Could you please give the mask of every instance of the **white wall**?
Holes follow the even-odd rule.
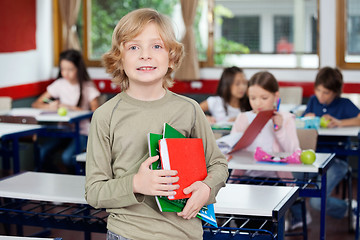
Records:
[[[43,80],[49,80],[52,76],[53,58],[52,19],[52,1],[46,0],[36,0],[36,50],[11,53],[0,53],[0,87],[4,87],[35,82]]]
[[[52,6],[52,1],[44,0],[37,0],[36,7],[36,18],[37,28],[36,36],[37,50],[13,53],[4,53],[0,54],[0,87],[4,87],[41,81],[50,79],[57,75],[57,68],[53,66],[53,51]],[[336,66],[336,26],[335,22],[336,16],[336,0],[320,0],[320,14],[319,18],[320,30],[320,47],[319,51],[320,55],[320,66]],[[269,69],[279,81],[302,81],[313,82],[317,73],[317,69]],[[218,79],[222,73],[222,68],[202,68],[200,74],[202,79]],[[344,82],[359,83],[360,77],[360,70],[343,70]],[[89,68],[89,73],[93,79],[110,79],[109,75],[101,68]],[[261,69],[245,69],[245,73],[248,78]]]

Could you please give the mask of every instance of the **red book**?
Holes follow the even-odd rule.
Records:
[[[265,111],[261,111],[257,114],[255,118],[244,132],[241,138],[240,139],[229,153],[229,154],[239,150],[245,148],[250,145],[261,131],[266,124],[271,118],[274,114],[274,110],[267,110]]]
[[[204,180],[207,175],[207,171],[204,152],[203,144],[201,138],[167,138],[159,140],[159,146],[162,168],[166,170],[177,170],[178,172],[179,181],[175,184],[180,184],[180,188],[176,190],[176,195],[167,197],[171,200],[189,198],[192,194],[184,194],[183,190],[190,185],[195,182]]]

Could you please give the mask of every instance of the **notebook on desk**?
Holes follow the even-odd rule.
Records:
[[[274,110],[268,110],[266,111],[262,111],[257,114],[255,118],[244,132],[245,133],[236,133],[230,134],[220,138],[216,141],[222,153],[226,154],[230,154],[237,151],[247,147],[253,142],[262,129],[274,114]]]

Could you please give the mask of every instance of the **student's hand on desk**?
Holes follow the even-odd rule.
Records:
[[[47,109],[57,111],[58,107],[59,109],[59,104],[60,104],[59,100],[56,100],[52,101],[47,104],[46,103]]]
[[[338,119],[331,116],[332,115],[326,114],[322,116],[327,120],[330,120],[327,126],[328,128],[341,127],[341,120]]]
[[[143,162],[140,167],[137,174],[134,175],[133,180],[133,193],[140,193],[145,195],[162,196],[171,196],[176,194],[175,190],[179,188],[179,185],[175,184],[180,178],[176,176],[178,171],[172,170],[151,170],[150,167],[151,164],[159,159],[159,156],[153,156],[155,157],[150,157]]]
[[[79,108],[81,107],[67,105],[65,104],[59,104],[59,107],[64,107],[69,110],[74,111],[79,111],[84,109]]]
[[[197,214],[204,205],[205,205],[209,198],[210,194],[210,188],[204,183],[200,181],[198,181],[183,190],[185,194],[187,194],[192,193],[191,197],[188,200],[182,212],[177,213],[177,215],[184,218],[185,219],[190,219],[196,217]]]

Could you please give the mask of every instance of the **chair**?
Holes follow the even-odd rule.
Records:
[[[309,149],[316,150],[317,143],[318,133],[316,129],[297,129],[297,134],[299,141],[300,147],[302,150]]]
[[[10,97],[2,96],[4,97],[0,97],[0,110],[10,110],[12,107],[12,98]]]
[[[300,105],[302,104],[303,92],[303,88],[301,87],[280,87],[279,90],[280,97],[281,99],[281,103],[290,104]]]
[[[356,93],[343,93],[342,92],[341,97],[350,99],[359,109],[360,107],[360,94]]]
[[[297,129],[297,133],[299,141],[300,147],[302,150],[309,149],[316,150],[317,144],[318,133],[316,129]],[[342,186],[343,184],[343,199],[345,198],[346,192],[347,190],[348,194],[348,199],[352,199],[352,170],[350,166],[349,167],[346,177],[343,181]],[[350,223],[352,222],[351,217],[353,217],[351,213],[352,209],[352,205],[350,203],[348,208],[349,214],[348,213],[349,222],[349,229],[350,231],[352,227]],[[339,186],[337,186],[336,190],[338,193],[339,189]]]

